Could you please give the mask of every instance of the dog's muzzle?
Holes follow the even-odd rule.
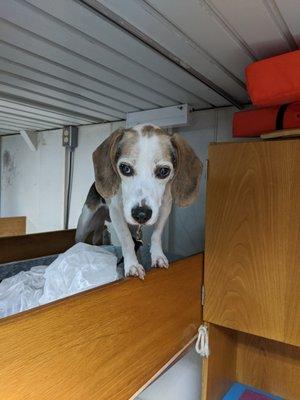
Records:
[[[152,211],[149,207],[145,206],[138,206],[133,208],[132,207],[131,214],[133,219],[139,224],[144,224],[150,219],[152,215]]]

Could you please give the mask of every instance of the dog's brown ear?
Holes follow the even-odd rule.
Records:
[[[198,194],[200,177],[202,170],[202,164],[201,162],[187,142],[178,134],[174,134],[171,138],[171,142],[176,152],[176,156],[175,175],[172,184],[172,195],[176,205],[183,207],[188,206],[194,202]]]
[[[116,165],[117,157],[118,145],[123,136],[124,132],[124,128],[119,128],[114,132],[105,140],[101,144],[93,153],[93,159],[95,175],[95,182],[96,188],[99,194],[106,199],[113,197],[117,193],[119,186],[120,182],[120,178],[117,172]]]

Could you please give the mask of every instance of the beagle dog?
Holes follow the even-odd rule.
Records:
[[[76,234],[76,241],[84,241],[90,232],[94,231],[94,243],[102,230],[105,220],[112,222],[122,247],[125,275],[137,276],[143,280],[145,273],[143,266],[139,264],[134,248],[134,243],[128,225],[139,227],[143,225],[154,225],[150,249],[152,266],[168,268],[168,261],[162,249],[161,238],[164,226],[171,211],[172,201],[178,206],[183,207],[190,205],[197,197],[202,166],[201,162],[186,141],[178,133],[170,134],[156,125],[138,125],[129,129],[120,128],[110,135],[93,153],[93,159],[95,175],[95,181],[90,190],[80,216]]]

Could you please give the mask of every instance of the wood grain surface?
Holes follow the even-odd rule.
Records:
[[[281,130],[277,130],[272,132],[266,133],[260,135],[261,139],[266,140],[282,138],[291,138],[300,137],[300,130],[298,129],[285,129]]]
[[[18,217],[14,217],[0,218],[0,237],[14,236],[19,235],[25,235],[26,233],[26,218],[25,216],[22,216]]]
[[[64,230],[58,231],[41,233],[10,237],[4,237],[0,238],[0,263],[3,263],[28,259],[32,258],[36,258],[49,255],[61,253],[65,251],[73,245],[75,244],[75,230]]]
[[[242,331],[300,346],[300,140],[282,141],[211,145],[209,149],[209,175],[207,191],[205,277],[206,302],[204,308],[204,317],[206,321]]]
[[[202,400],[219,400],[223,398],[233,382],[239,382],[243,384],[249,385],[281,397],[287,400],[300,400],[300,348],[295,346],[267,339],[222,327],[213,324],[209,324],[209,331],[210,355],[208,359],[204,359],[203,366],[203,381]]]
[[[201,400],[220,400],[229,389],[231,385],[236,379],[236,351],[237,347],[236,332],[226,328],[216,326],[212,324],[208,324],[210,356],[203,359],[202,378],[202,387]]]
[[[236,368],[236,380],[240,382],[244,383],[282,397],[287,400],[300,400],[300,347],[298,347],[242,333],[238,333],[237,343]]]
[[[200,303],[200,288],[202,280],[203,256],[198,255],[173,263],[168,270],[153,270],[146,275],[145,281],[133,278],[88,291],[37,309],[0,320],[0,399],[11,400],[128,400],[156,374],[176,354],[186,346],[195,335],[202,318]]]

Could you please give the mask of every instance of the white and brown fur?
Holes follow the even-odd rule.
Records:
[[[154,125],[139,125],[129,129],[119,129],[110,135],[93,153],[93,158],[95,174],[95,181],[90,190],[79,219],[76,235],[76,241],[84,241],[90,232],[94,232],[94,240],[95,244],[103,228],[105,220],[112,222],[121,244],[124,260],[125,275],[131,275],[138,276],[143,279],[145,272],[143,266],[139,264],[134,248],[134,243],[128,225],[139,225],[141,220],[143,225],[154,225],[150,249],[152,262],[152,266],[168,268],[168,261],[162,249],[161,238],[164,227],[171,210],[172,202],[181,207],[189,206],[197,197],[202,166],[200,161],[186,141],[177,133],[171,134]],[[121,171],[122,166],[127,171],[129,165],[132,176],[124,176]],[[164,179],[160,175],[163,171],[169,173]]]

